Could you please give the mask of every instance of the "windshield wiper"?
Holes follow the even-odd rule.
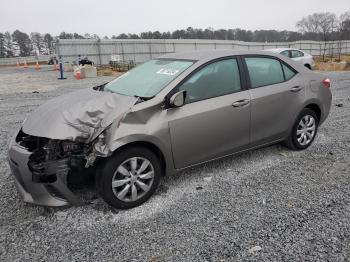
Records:
[[[93,90],[100,91],[104,91],[104,88],[105,86],[108,82],[105,83],[94,87],[93,86]]]
[[[153,98],[154,98],[154,96],[150,97],[145,97],[134,95],[134,97],[138,98],[138,102],[137,103],[149,100]]]

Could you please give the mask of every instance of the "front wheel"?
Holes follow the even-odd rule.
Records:
[[[123,209],[131,208],[140,205],[149,199],[153,194],[157,188],[159,183],[162,170],[160,164],[158,157],[149,149],[142,147],[131,147],[113,155],[102,167],[97,175],[96,184],[97,190],[102,197],[107,203],[116,208]]]
[[[310,146],[314,139],[317,133],[318,125],[318,119],[314,111],[308,108],[304,108],[299,115],[295,123],[289,136],[284,144],[289,148],[295,150],[301,150],[305,149]]]

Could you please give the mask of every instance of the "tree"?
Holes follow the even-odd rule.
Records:
[[[17,30],[13,32],[12,37],[14,43],[18,46],[19,50],[19,55],[22,56],[28,56],[30,55],[32,50],[32,45],[29,36],[25,33],[18,30]]]
[[[136,34],[128,34],[128,38],[131,39],[139,39],[139,36]]]
[[[64,32],[61,32],[59,36],[58,35],[59,39],[73,39],[73,34]]]
[[[13,57],[14,55],[14,49],[12,40],[12,36],[11,36],[10,32],[6,31],[8,32],[5,32],[4,36],[5,44],[4,43],[5,47],[6,57]]]
[[[53,37],[48,33],[47,32],[44,36],[43,40],[45,47],[49,54],[50,54],[54,53],[52,52],[53,50],[52,51],[53,45],[52,47],[53,41]]]
[[[149,32],[142,32],[141,35],[141,39],[152,39],[153,38],[153,34],[150,30]]]
[[[44,42],[43,37],[40,33],[36,32],[32,32],[31,35],[31,42],[34,48],[36,49],[38,55],[39,54],[43,54],[45,49],[45,45]]]
[[[81,35],[77,33],[74,33],[73,36],[74,39],[84,39],[84,36]]]
[[[128,37],[129,36],[123,33],[121,34],[120,34],[115,38],[118,39],[127,39]]]
[[[155,39],[160,39],[162,35],[159,31],[156,31],[152,33],[152,38]]]
[[[350,40],[350,11],[348,11],[341,15],[340,16],[339,27],[340,39],[346,40],[344,39]]]
[[[300,29],[300,31],[304,33],[308,33],[321,34],[324,45],[323,53],[322,55],[324,61],[327,46],[326,45],[328,40],[330,40],[331,35],[332,35],[337,27],[337,19],[335,13],[326,12],[324,13],[315,13],[304,18],[298,22],[297,22],[296,26]]]
[[[0,58],[5,58],[6,56],[5,41],[5,37],[3,33],[0,33]]]

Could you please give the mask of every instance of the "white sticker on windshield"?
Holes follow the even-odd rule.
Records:
[[[180,70],[169,69],[165,69],[163,68],[156,72],[157,74],[170,75],[172,76],[178,73],[179,71]]]

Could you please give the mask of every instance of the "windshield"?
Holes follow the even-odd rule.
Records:
[[[105,88],[108,90],[124,95],[131,96],[145,97],[146,98],[152,97],[158,93],[168,84],[189,67],[194,63],[192,61],[160,59],[158,60],[151,60],[143,64],[138,66],[107,84]]]

